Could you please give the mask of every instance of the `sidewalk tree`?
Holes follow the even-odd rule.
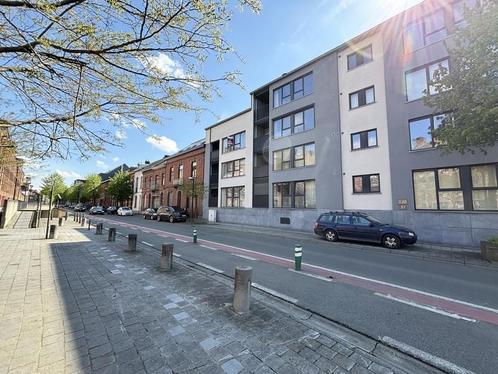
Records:
[[[93,205],[95,203],[98,192],[98,189],[101,183],[101,179],[100,175],[96,174],[90,174],[86,176],[85,181],[82,187],[82,197],[83,195],[86,201],[91,201]]]
[[[78,186],[69,186],[64,192],[62,196],[65,201],[75,203],[73,202],[78,202]]]
[[[453,111],[453,118],[446,123],[440,128],[435,130],[433,135],[440,143],[445,145],[443,152],[457,151],[462,153],[469,152],[473,153],[477,150],[486,152],[485,148],[495,145],[498,137],[498,5],[495,1],[483,1],[481,5],[471,9],[465,9],[465,21],[456,31],[448,44],[448,49],[450,65],[450,73],[441,67],[437,69],[431,82],[437,94],[425,97],[425,102],[433,109],[434,113]]]
[[[52,189],[53,184],[53,192],[54,196],[58,194],[62,196],[67,187],[64,182],[64,179],[62,175],[58,173],[52,173],[42,179],[41,193],[46,196],[49,196]]]
[[[235,10],[245,8],[258,13],[260,9],[260,0],[238,0],[231,2],[223,0],[141,0],[135,1],[55,0],[23,1],[5,0],[0,2],[1,21],[0,26],[0,84],[3,88],[0,94],[0,127],[8,127],[26,156],[42,158],[55,157],[67,158],[73,156],[89,157],[92,153],[120,143],[120,138],[115,132],[131,125],[144,131],[144,120],[159,122],[158,111],[177,110],[199,113],[203,108],[203,103],[219,93],[219,87],[226,82],[241,84],[236,71],[206,73],[208,64],[216,64],[226,56],[236,56],[230,43],[222,36]]]
[[[198,208],[197,204],[199,204],[204,196],[207,192],[207,189],[203,183],[195,181],[193,184],[191,180],[187,180],[178,186],[178,190],[182,192],[185,196],[189,198],[190,202],[188,207],[185,207],[189,210],[192,209],[192,201],[194,204],[192,215],[196,216],[197,214]]]
[[[127,172],[120,171],[113,176],[109,181],[108,192],[115,201],[121,206],[126,200],[130,199],[133,191],[132,186],[130,179],[130,174]]]

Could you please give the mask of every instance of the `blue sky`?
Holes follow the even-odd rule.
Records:
[[[220,86],[223,96],[203,105],[213,113],[204,113],[197,122],[192,114],[172,112],[164,113],[160,124],[148,124],[147,135],[132,127],[124,128],[121,134],[124,147],[109,148],[107,153],[96,155],[85,162],[78,159],[66,160],[47,160],[41,169],[28,171],[33,177],[33,183],[35,187],[39,186],[44,175],[57,171],[65,177],[67,183],[93,172],[104,172],[117,166],[124,162],[130,166],[146,160],[155,160],[204,137],[204,128],[250,106],[249,92],[258,87],[366,30],[395,14],[421,1],[422,0],[307,0],[262,0],[263,8],[259,16],[247,11],[235,14],[225,34],[243,60],[231,56],[220,64],[207,65],[206,70],[214,72],[236,70],[240,71],[245,88],[226,84]],[[161,147],[152,144],[146,140],[151,134],[163,137]]]

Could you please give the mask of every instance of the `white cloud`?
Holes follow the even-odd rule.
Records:
[[[115,133],[115,137],[119,140],[123,140],[127,138],[127,135],[125,131],[121,129],[117,129]]]
[[[114,162],[116,162],[120,160],[120,158],[116,156],[117,157],[113,157],[112,160]]]
[[[160,52],[158,56],[152,56],[145,58],[143,64],[146,68],[155,70],[159,73],[177,78],[183,78],[186,76],[181,64],[180,64],[172,59],[167,55]]]
[[[146,142],[159,149],[169,154],[174,153],[178,151],[178,147],[176,142],[168,137],[164,136],[153,135],[146,138]]]
[[[68,185],[72,184],[75,179],[83,179],[83,178],[79,173],[72,171],[68,171],[56,169],[56,172],[63,176],[63,177],[65,181],[66,185]]]
[[[100,160],[97,160],[96,162],[96,166],[101,169],[108,169],[109,167],[106,163]]]

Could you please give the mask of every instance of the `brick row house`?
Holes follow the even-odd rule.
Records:
[[[133,209],[137,211],[142,211],[148,208],[157,208],[164,205],[177,206],[186,210],[192,215],[197,217],[203,215],[202,204],[204,192],[203,190],[204,170],[204,140],[200,140],[189,145],[178,152],[172,155],[151,163],[145,167],[137,169],[134,178],[135,183],[133,201]]]
[[[16,156],[16,148],[8,133],[5,129],[0,129],[0,209],[3,207],[6,200],[19,200],[23,199],[22,191],[26,190],[25,176],[22,167],[23,161]]]
[[[130,178],[132,181],[133,172],[135,168],[129,166],[125,164],[123,164],[107,172],[99,174],[102,181],[99,187],[98,192],[98,205],[102,206],[107,207],[115,205],[118,205],[118,202],[114,200],[108,192],[108,188],[111,178],[116,174],[121,171],[130,172]],[[129,199],[123,206],[131,206],[131,201]]]

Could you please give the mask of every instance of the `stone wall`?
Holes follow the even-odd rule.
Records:
[[[11,219],[15,216],[17,212],[18,202],[17,200],[4,200],[4,205],[0,214],[0,228],[5,228],[9,223]]]

